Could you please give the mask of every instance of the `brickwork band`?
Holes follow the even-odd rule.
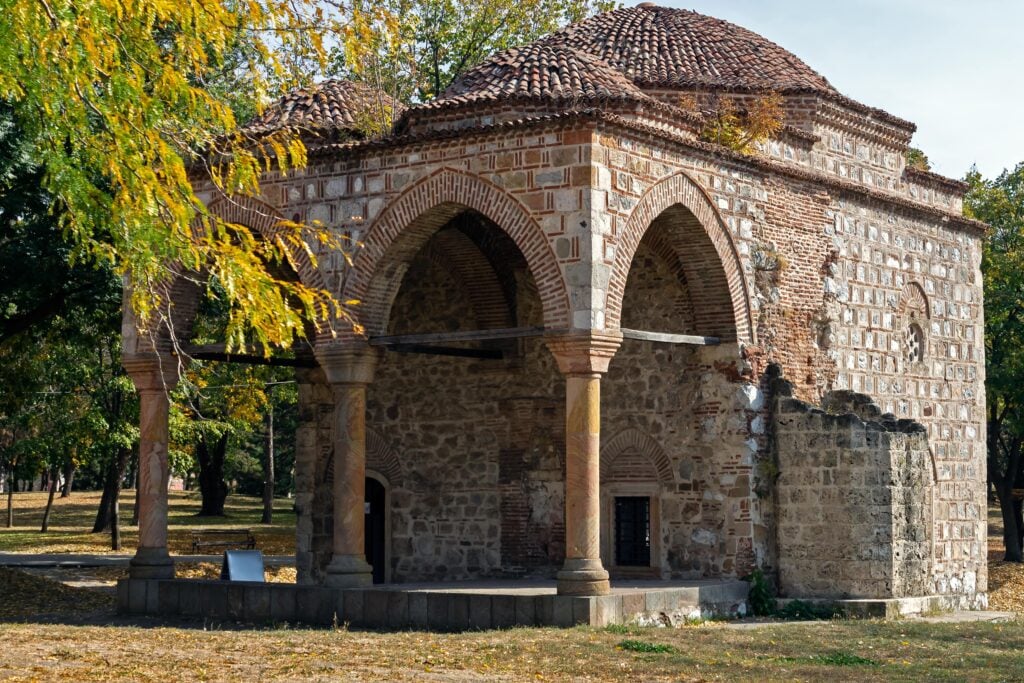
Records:
[[[372,584],[372,567],[365,561],[364,526],[366,439],[366,387],[371,382],[376,362],[376,353],[363,345],[318,348],[317,356],[332,387],[335,403],[332,443],[334,464],[333,471],[333,541],[332,559],[326,570],[326,585],[339,588],[357,587]]]
[[[168,528],[168,449],[169,393],[177,383],[177,364],[172,357],[147,356],[143,359],[125,359],[123,363],[140,394],[140,427],[138,480],[139,538],[136,554],[130,562],[130,577],[137,579],[153,579],[174,578],[174,565],[167,548]]]
[[[549,337],[547,343],[566,379],[566,442],[565,507],[566,559],[562,570],[557,575],[557,591],[563,595],[604,595],[610,591],[609,576],[600,559],[600,381],[621,341],[621,337],[587,333]]]

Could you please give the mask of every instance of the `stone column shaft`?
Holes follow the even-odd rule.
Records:
[[[600,379],[621,341],[621,337],[606,334],[584,333],[548,338],[548,344],[566,378],[566,455],[565,500],[566,560],[562,570],[557,574],[559,595],[604,595],[610,591],[609,576],[600,558]]]
[[[335,403],[332,443],[333,449],[333,516],[332,559],[326,570],[326,585],[339,588],[357,587],[372,584],[372,568],[365,560],[365,453],[366,389],[372,378],[377,355],[367,347],[344,346],[317,350],[317,356],[332,387]]]
[[[334,454],[334,472],[333,485],[334,507],[333,551],[335,557],[341,556],[363,558],[365,554],[364,535],[365,467],[365,432],[366,386],[361,384],[340,384],[334,386],[335,409],[334,416],[335,435],[333,440]]]
[[[140,426],[138,483],[139,525],[139,539],[136,554],[130,563],[130,577],[143,579],[174,578],[174,565],[167,548],[168,528],[168,429],[170,401],[168,393],[177,383],[177,363],[172,357],[159,358],[146,357],[141,359],[127,359],[123,362],[140,394]]]

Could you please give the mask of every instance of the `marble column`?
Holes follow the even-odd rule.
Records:
[[[335,403],[332,440],[333,452],[333,519],[332,558],[326,570],[326,585],[338,588],[350,588],[372,584],[372,568],[365,560],[365,478],[366,388],[372,382],[377,353],[366,345],[340,345],[317,348],[316,356],[331,386]]]
[[[168,445],[169,393],[178,382],[178,365],[176,359],[168,356],[147,355],[142,357],[124,358],[122,362],[140,395],[139,469],[138,474],[139,538],[136,553],[130,563],[129,576],[134,579],[155,579],[174,578],[174,565],[167,548],[168,512]]]
[[[621,335],[589,332],[548,337],[546,341],[566,379],[566,437],[565,508],[566,554],[565,564],[557,576],[557,591],[563,595],[602,595],[610,592],[609,576],[600,559],[600,380],[621,342]]]

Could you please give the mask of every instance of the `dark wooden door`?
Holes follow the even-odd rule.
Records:
[[[373,566],[373,583],[384,583],[386,574],[386,505],[385,487],[378,480],[367,477],[365,481],[365,547],[366,561]]]
[[[615,549],[615,565],[623,567],[650,567],[650,497],[616,497],[614,513]]]

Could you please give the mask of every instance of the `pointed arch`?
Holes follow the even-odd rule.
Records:
[[[386,477],[388,485],[398,487],[402,486],[404,479],[404,471],[397,454],[387,441],[377,432],[367,427],[366,434],[366,467],[377,472]]]
[[[755,342],[749,294],[741,260],[724,222],[705,191],[685,173],[681,172],[657,182],[645,192],[627,220],[618,243],[606,300],[608,327],[613,328],[620,324],[622,301],[632,261],[641,241],[652,226],[659,222],[672,223],[681,228],[684,232],[672,241],[695,298],[699,298],[704,312],[696,311],[699,323],[702,314],[713,327],[727,326],[734,330],[737,341],[751,343]]]
[[[601,450],[599,479],[602,483],[610,481],[617,459],[624,454],[631,453],[641,456],[650,464],[652,471],[661,485],[670,486],[674,484],[674,478],[671,462],[658,442],[646,434],[636,429],[628,429],[621,432],[606,443]]]
[[[410,262],[418,251],[436,231],[463,211],[469,209],[481,214],[507,234],[521,252],[538,287],[546,326],[552,329],[568,327],[569,301],[561,269],[546,235],[523,205],[503,189],[475,175],[449,168],[442,168],[411,186],[389,204],[370,227],[342,288],[342,300],[358,300],[357,315],[367,334],[379,334],[386,329],[391,306]]]

